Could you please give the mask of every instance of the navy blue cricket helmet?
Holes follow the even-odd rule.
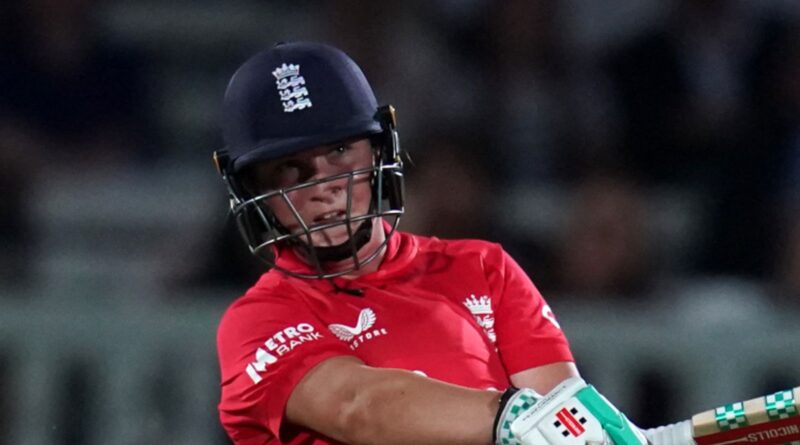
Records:
[[[369,254],[360,256],[356,254],[369,240],[374,219],[391,217],[392,223],[386,239],[395,231],[404,208],[402,159],[395,124],[394,108],[390,106],[379,107],[373,91],[360,68],[344,52],[325,44],[307,42],[279,43],[249,58],[235,73],[228,84],[224,99],[223,133],[226,147],[214,153],[214,159],[220,173],[228,186],[232,211],[242,234],[251,251],[270,266],[275,267],[275,247],[289,245],[297,248],[317,271],[312,274],[283,271],[304,278],[327,278],[352,272],[378,256],[385,243]],[[303,183],[290,188],[255,193],[243,185],[249,167],[261,162],[276,159],[321,146],[345,142],[362,137],[371,138],[375,153],[373,165],[368,172],[358,171]],[[290,203],[289,192],[346,176],[351,183],[356,174],[371,174],[372,200],[369,214],[363,215],[347,215],[341,221],[315,226],[296,216],[304,230],[300,233],[291,233],[278,222],[266,202],[276,196]],[[345,223],[351,236],[342,246],[316,247],[311,243],[311,233]],[[325,262],[339,262],[348,258],[353,258],[353,267],[331,273],[325,270]],[[358,230],[350,231],[349,226],[354,222],[360,224]]]

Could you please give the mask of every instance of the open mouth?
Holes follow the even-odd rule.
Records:
[[[324,224],[336,221],[340,221],[344,219],[346,215],[346,211],[337,210],[332,211],[328,212],[316,216],[313,220],[314,225]]]

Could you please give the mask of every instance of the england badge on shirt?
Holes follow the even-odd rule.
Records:
[[[491,304],[491,297],[485,295],[478,297],[474,294],[472,294],[462,302],[470,311],[478,324],[492,343],[496,343],[496,335],[494,329],[495,321]]]

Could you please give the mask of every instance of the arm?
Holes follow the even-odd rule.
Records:
[[[545,394],[549,392],[559,383],[571,377],[578,377],[580,376],[576,366],[573,362],[558,362],[524,370],[511,375],[510,380],[513,386],[520,388],[530,388],[541,394]]]
[[[568,342],[551,309],[528,276],[510,256],[499,248],[488,251],[486,261],[487,277],[493,296],[492,302],[495,320],[496,345],[512,383],[518,387],[529,387],[542,394],[549,392],[556,384],[567,378],[578,376]]]
[[[354,357],[336,357],[323,361],[306,375],[291,394],[285,411],[289,421],[312,429],[342,442],[353,444],[491,444],[495,417],[499,415],[498,443],[522,445],[555,445],[612,444],[609,435],[618,445],[644,445],[647,441],[636,428],[604,398],[578,378],[566,379],[544,397],[527,388],[518,392],[501,407],[498,392],[469,389],[426,378],[404,370],[370,368]],[[555,420],[562,420],[560,412],[579,405],[580,411],[572,411],[579,418],[585,417],[590,422],[573,428],[574,438],[569,438]],[[559,366],[528,371],[519,378],[531,378],[534,374],[555,372]],[[570,366],[562,366],[562,371],[570,372]]]
[[[493,422],[497,413],[499,393],[465,388],[426,378],[405,370],[370,368],[354,357],[336,357],[324,361],[309,372],[301,381],[290,396],[286,410],[288,421],[307,427],[340,441],[356,444],[383,443],[487,444],[491,442]],[[515,386],[532,388],[546,394],[561,381],[577,375],[577,370],[572,362],[562,362],[530,369],[511,375],[511,381]]]
[[[432,444],[485,445],[491,443],[493,422],[498,408],[499,392],[470,389],[437,381],[403,370],[372,368],[353,357],[335,357],[322,362],[311,370],[294,389],[285,408],[288,421],[309,428],[343,442],[353,444]]]

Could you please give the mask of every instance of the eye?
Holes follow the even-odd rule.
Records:
[[[334,165],[343,165],[344,163],[348,163],[351,157],[352,149],[349,145],[344,144],[342,145],[338,145],[331,148],[326,155],[328,162]]]
[[[270,185],[274,188],[282,188],[292,186],[299,182],[301,174],[300,171],[302,166],[299,162],[293,161],[287,161],[279,164],[274,167],[270,175]]]

